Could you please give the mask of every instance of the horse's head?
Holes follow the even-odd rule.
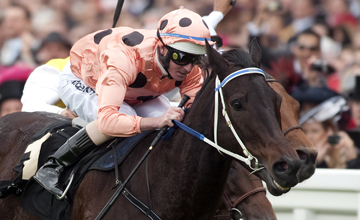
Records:
[[[221,146],[226,146],[230,151],[250,158],[255,157],[248,168],[251,170],[258,171],[257,175],[265,181],[270,192],[274,195],[280,195],[287,191],[298,183],[297,174],[301,164],[299,157],[282,132],[280,113],[281,97],[265,82],[265,76],[260,69],[256,68],[260,66],[261,55],[261,51],[256,39],[250,43],[250,53],[240,50],[230,50],[221,55],[207,44],[208,60],[212,69],[212,74],[216,75],[222,84],[216,85],[217,91],[215,97],[220,96],[218,107],[215,100],[215,109],[219,110],[219,115],[215,112],[214,122],[217,117],[219,121],[218,125],[214,125],[218,132],[214,132],[214,139],[218,139],[217,143]],[[265,169],[258,169],[256,161],[257,160]],[[220,115],[225,115],[224,107],[228,116],[226,120]],[[243,75],[243,68],[256,67],[253,69],[247,69]],[[231,127],[233,127],[234,132],[231,132]],[[240,69],[242,74],[238,75]]]
[[[315,170],[317,153],[316,149],[298,124],[299,103],[287,93],[281,84],[277,82],[270,82],[269,84],[282,98],[282,102],[280,110],[281,114],[281,119],[282,129],[285,135],[292,145],[297,152],[301,160],[302,165],[298,173],[298,178],[300,182],[301,182],[309,178],[314,174]]]
[[[262,182],[258,180],[252,180],[248,179],[249,172],[238,163],[233,162],[228,177],[224,193],[225,203],[227,206],[233,219],[240,219],[241,216],[244,219],[276,219],[276,218],[271,205],[265,194],[261,193]],[[315,164],[317,153],[316,149],[305,135],[298,123],[298,117],[299,103],[289,95],[281,84],[269,76],[267,76],[267,81],[271,88],[282,97],[282,101],[280,109],[282,130],[285,136],[290,142],[293,148],[297,151],[302,163],[301,167],[297,174],[299,181],[302,181],[309,178],[315,171]]]

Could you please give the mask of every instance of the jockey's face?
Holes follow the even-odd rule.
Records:
[[[170,58],[168,71],[172,77],[174,79],[177,81],[182,81],[185,79],[186,75],[190,73],[194,65],[195,64],[190,63],[183,65],[185,64],[180,65],[176,63],[171,59]],[[160,51],[163,55],[167,55],[165,54],[169,52],[168,51],[166,47],[160,47]]]
[[[171,76],[177,81],[182,81],[185,79],[186,75],[190,73],[193,67],[193,64],[190,63],[186,65],[181,65],[175,64],[171,59],[170,61],[168,70]]]

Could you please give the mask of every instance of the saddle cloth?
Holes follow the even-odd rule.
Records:
[[[46,161],[49,155],[52,155],[65,141],[79,130],[79,127],[72,127],[71,122],[57,122],[41,130],[35,134],[29,146],[40,140],[44,140],[43,143],[37,143],[40,149],[32,147],[31,151],[27,148],[19,164],[13,169],[20,173],[14,181],[0,181],[10,186],[17,185],[16,190],[10,187],[6,187],[11,191],[4,192],[3,197],[14,191],[21,196],[21,203],[25,210],[43,219],[54,220],[59,220],[70,219],[71,202],[74,194],[81,181],[88,170],[98,170],[109,171],[120,165],[139,142],[153,131],[144,132],[129,138],[119,138],[106,142],[97,149],[89,153],[77,163],[65,169],[60,178],[59,182],[64,184],[64,188],[68,181],[70,174],[74,176],[72,183],[67,194],[68,200],[57,200],[54,195],[50,193],[40,186],[33,178],[29,178],[29,175],[34,175],[37,170],[25,171],[29,174],[24,175],[24,167],[32,167],[32,169],[41,167]],[[31,154],[35,151],[38,153]]]

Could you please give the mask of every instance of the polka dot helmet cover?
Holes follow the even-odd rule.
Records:
[[[210,39],[210,33],[208,27],[201,17],[201,16],[196,13],[184,8],[180,8],[169,13],[163,16],[160,20],[158,24],[158,28],[160,36],[163,42],[167,45],[179,50],[190,53],[195,54],[205,54],[205,37],[211,46],[213,43]]]

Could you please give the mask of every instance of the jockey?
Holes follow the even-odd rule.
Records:
[[[43,111],[60,114],[68,117],[73,118],[77,117],[76,115],[66,108],[63,102],[61,101],[59,92],[58,90],[59,76],[63,68],[69,60],[69,57],[64,59],[53,59],[42,65],[33,70],[33,71],[27,79],[24,87],[23,94],[21,98],[22,105],[22,111],[26,112]]]
[[[201,69],[196,64],[200,63],[206,53],[205,38],[212,44],[208,27],[199,15],[187,9],[181,8],[167,14],[160,19],[157,30],[145,30],[122,27],[99,31],[88,35],[76,42],[70,52],[70,60],[61,72],[59,87],[60,97],[68,108],[77,115],[81,115],[91,96],[97,95],[98,103],[97,120],[90,123],[78,132],[59,148],[37,172],[34,179],[50,192],[59,196],[63,195],[63,190],[58,184],[58,177],[65,167],[72,165],[83,157],[84,152],[97,146],[114,137],[129,137],[146,130],[159,129],[165,126],[173,126],[172,120],[183,120],[184,113],[181,108],[171,107],[168,99],[162,95],[179,86],[181,95],[188,94],[191,98],[189,102],[192,102],[203,81]],[[78,86],[79,81],[85,83],[88,87]]]

